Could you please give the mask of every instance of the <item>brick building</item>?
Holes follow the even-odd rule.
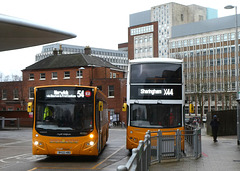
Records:
[[[108,107],[110,115],[119,115],[119,120],[126,122],[126,113],[121,111],[123,102],[125,101],[126,95],[126,80],[124,71],[98,57],[87,55],[92,53],[90,48],[85,48],[85,54],[62,54],[61,52],[55,51],[54,55],[51,56],[25,68],[22,72],[23,76],[23,82],[18,82],[19,86],[19,93],[21,90],[22,104],[21,109],[26,109],[27,102],[33,101],[33,91],[35,86],[50,85],[80,85],[78,84],[89,86],[96,86],[103,91],[103,92],[108,98]],[[0,87],[1,92],[8,91],[12,91],[9,85],[4,87]],[[1,110],[3,104],[1,104],[0,109]],[[2,102],[5,99],[1,99]]]
[[[147,58],[158,57],[158,22],[151,22],[149,23],[142,24],[135,26],[129,27],[128,30],[128,57],[131,61],[132,59]]]
[[[24,101],[22,87],[22,81],[15,81],[11,82],[0,82],[0,111],[17,111],[24,110]]]

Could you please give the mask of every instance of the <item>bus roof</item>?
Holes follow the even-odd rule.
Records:
[[[138,59],[130,60],[129,62],[130,64],[139,63],[155,63],[159,62],[164,63],[182,63],[183,61],[179,59],[167,58],[140,58],[142,59]]]

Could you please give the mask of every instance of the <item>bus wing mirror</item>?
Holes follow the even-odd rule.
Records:
[[[123,112],[127,111],[127,105],[128,104],[124,103],[122,109]]]
[[[99,101],[99,111],[103,111],[103,101]]]
[[[27,112],[32,112],[32,108],[33,108],[32,102],[28,102]]]

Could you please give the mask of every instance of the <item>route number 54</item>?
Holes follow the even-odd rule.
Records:
[[[77,97],[80,98],[84,98],[84,90],[78,90],[77,93]]]

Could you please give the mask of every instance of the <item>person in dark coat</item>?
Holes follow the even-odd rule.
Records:
[[[216,115],[214,115],[212,121],[211,120],[210,124],[212,128],[213,141],[216,142],[217,142],[217,137],[219,125],[219,120]]]

